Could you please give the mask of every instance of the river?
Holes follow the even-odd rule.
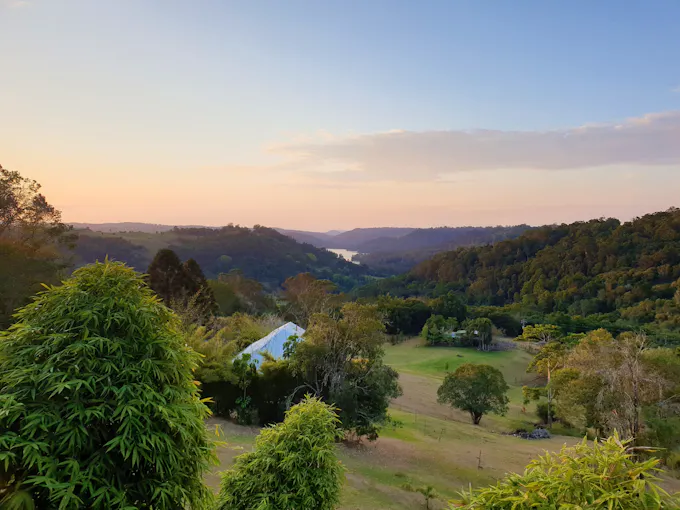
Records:
[[[343,249],[332,249],[328,248],[328,251],[332,252],[349,261],[353,262],[352,260],[352,256],[357,254],[360,252]]]

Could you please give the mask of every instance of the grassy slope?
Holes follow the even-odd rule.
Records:
[[[403,425],[385,429],[378,441],[357,447],[338,446],[338,454],[348,471],[341,509],[414,509],[424,504],[421,496],[403,490],[401,486],[406,483],[413,485],[431,485],[442,494],[442,501],[430,507],[445,508],[444,500],[453,498],[463,488],[488,484],[509,471],[521,471],[529,461],[547,449],[557,450],[565,443],[574,443],[574,438],[557,437],[543,441],[527,441],[499,433],[530,422],[535,417],[521,412],[521,385],[526,378],[525,369],[530,356],[521,351],[482,353],[467,349],[421,347],[417,339],[400,345],[386,347],[386,361],[400,372],[404,395],[394,402],[391,413]],[[508,417],[486,416],[478,427],[471,425],[468,416],[436,403],[436,390],[445,374],[447,364],[450,371],[464,362],[487,363],[501,369],[511,387],[511,409]],[[221,449],[222,470],[230,465],[234,456],[251,445],[257,430],[225,424],[227,447]],[[211,476],[208,481],[216,488],[218,481],[217,476]],[[481,452],[481,469],[477,468]]]

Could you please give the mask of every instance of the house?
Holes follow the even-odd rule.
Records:
[[[236,356],[240,357],[246,354],[251,354],[251,359],[258,366],[262,363],[263,357],[262,353],[267,352],[276,359],[283,357],[284,351],[284,345],[291,336],[295,336],[302,337],[306,331],[292,322],[288,322],[270,333],[266,336],[250,345]]]

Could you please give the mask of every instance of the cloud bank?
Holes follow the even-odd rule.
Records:
[[[433,181],[461,172],[529,169],[538,170],[563,170],[610,166],[640,166],[680,164],[680,110],[631,118],[621,123],[586,125],[579,127],[547,131],[510,131],[488,130],[460,131],[399,131],[338,137],[325,135],[318,139],[291,142],[270,148],[270,152],[286,158],[286,167],[351,180]]]

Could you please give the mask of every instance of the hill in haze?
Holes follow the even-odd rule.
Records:
[[[348,289],[361,282],[369,271],[364,267],[347,261],[328,251],[309,244],[300,243],[270,228],[257,226],[252,229],[236,226],[229,226],[220,228],[176,228],[155,233],[141,232],[94,232],[90,230],[78,231],[79,237],[74,251],[75,265],[84,265],[106,257],[125,262],[143,273],[157,251],[162,248],[172,248],[182,260],[193,258],[197,261],[208,278],[215,278],[218,274],[236,270],[242,271],[245,276],[259,281],[270,288],[277,288],[286,278],[305,272],[309,272],[320,278],[331,279],[343,289]]]
[[[399,237],[412,232],[413,228],[376,227],[374,228],[358,228],[343,232],[333,231],[326,233],[313,232],[284,229],[276,229],[281,233],[291,237],[300,242],[306,242],[322,248],[345,249],[353,251],[361,251],[361,248],[365,243],[379,239],[389,239]],[[338,232],[334,234],[330,232]]]
[[[403,236],[395,238],[381,238],[366,242],[359,249],[360,255],[354,256],[357,260],[383,275],[390,275],[407,272],[418,263],[426,260],[437,253],[467,246],[485,245],[520,236],[532,227],[524,225],[506,227],[502,226],[494,227],[445,227],[425,229],[416,229]]]
[[[87,229],[97,232],[107,232],[111,233],[118,232],[137,232],[152,233],[163,232],[171,230],[176,227],[168,225],[143,223],[139,222],[122,222],[118,223],[103,223],[99,224],[89,223],[72,223],[71,225],[77,230]]]

